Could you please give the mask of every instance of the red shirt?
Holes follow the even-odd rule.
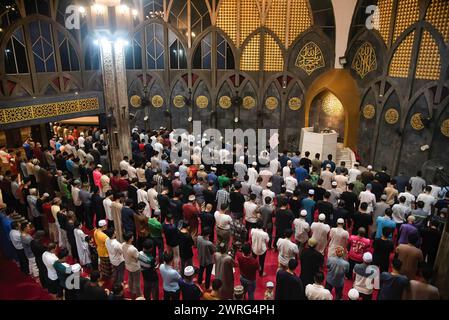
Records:
[[[118,186],[119,192],[124,192],[128,190],[129,184],[128,180],[120,178],[118,182]]]
[[[199,211],[197,207],[189,203],[188,204],[184,204],[182,208],[183,210],[183,214],[184,220],[185,220],[189,223],[190,227],[194,227],[192,228],[198,227],[198,217]]]
[[[118,192],[119,190],[119,186],[120,178],[118,177],[111,177],[110,182],[111,187],[113,191]]]
[[[363,254],[369,251],[371,244],[371,243],[370,239],[361,237],[357,235],[352,235],[349,237],[349,241],[350,249],[348,255],[349,258],[354,261],[359,262],[363,262]]]
[[[259,269],[259,265],[258,260],[251,255],[247,257],[241,254],[237,254],[237,261],[240,271],[240,275],[246,279],[250,281],[255,281],[256,279],[256,275]]]
[[[44,203],[42,206],[43,213],[47,218],[48,223],[55,223],[55,220],[51,212],[51,203]]]

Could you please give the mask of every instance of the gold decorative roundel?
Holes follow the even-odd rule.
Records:
[[[366,119],[370,119],[374,118],[375,114],[375,107],[371,104],[367,104],[369,105],[364,106],[363,111],[363,115]]]
[[[265,102],[265,105],[269,110],[273,110],[277,108],[278,106],[278,99],[275,97],[268,97]]]
[[[232,101],[230,97],[228,96],[221,96],[219,100],[219,106],[224,109],[227,109],[231,107],[232,105]]]
[[[387,111],[385,115],[385,119],[387,123],[392,125],[393,124],[397,123],[399,119],[399,114],[397,110],[392,108],[388,110]]]
[[[185,105],[185,98],[181,95],[176,95],[173,100],[173,103],[175,107],[180,108],[184,107]]]
[[[133,95],[132,97],[131,95],[130,101],[130,105],[135,108],[137,108],[141,106],[141,97],[137,95]]]
[[[449,119],[447,119],[442,122],[441,127],[440,129],[442,134],[447,137],[449,138]]]
[[[422,122],[422,114],[420,113],[415,113],[411,118],[410,123],[413,129],[414,129],[418,131],[424,129],[424,125]]]
[[[209,101],[207,97],[203,95],[201,95],[196,98],[196,104],[199,108],[204,109],[202,108],[207,108]]]
[[[327,116],[334,117],[341,117],[344,113],[344,108],[341,102],[336,96],[329,92],[328,92],[323,96],[322,101],[322,109]]]
[[[289,100],[288,105],[290,109],[295,111],[300,109],[301,108],[302,102],[300,98],[298,97],[293,97]]]
[[[247,96],[243,98],[243,104],[242,104],[244,108],[249,110],[250,109],[254,108],[256,105],[256,101],[253,97],[249,96]]]
[[[156,96],[153,96],[151,101],[153,106],[153,107],[158,108],[162,107],[164,102],[164,101],[163,97],[159,95],[154,95]]]

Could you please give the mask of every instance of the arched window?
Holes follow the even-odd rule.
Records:
[[[133,38],[132,43],[128,46],[127,46],[125,50],[126,62],[126,68],[129,69],[142,69],[142,32],[141,30],[137,32]]]
[[[185,69],[187,68],[187,64],[186,51],[184,47],[180,41],[176,38],[175,34],[171,31],[169,31],[169,39],[170,61],[170,68],[173,69]]]
[[[217,33],[217,69],[234,69],[235,67],[234,57],[231,48],[228,43],[225,39],[224,37]]]
[[[201,40],[201,44],[199,45],[195,51],[193,63],[193,68],[196,69],[211,69],[212,44],[212,35],[213,34],[209,33]]]
[[[36,71],[39,72],[56,72],[55,55],[54,46],[53,42],[51,26],[49,23],[42,21],[34,21],[29,24],[30,31],[30,35]]]
[[[164,69],[164,29],[162,25],[158,24],[151,24],[145,27],[146,52],[147,60],[147,69]]]
[[[20,27],[15,30],[6,46],[5,51],[5,69],[7,74],[12,74],[29,73],[28,64],[25,46],[24,40],[23,27]]]
[[[62,33],[58,32],[59,49],[61,61],[62,71],[79,71],[80,69],[78,57],[73,47],[70,43],[67,37]]]

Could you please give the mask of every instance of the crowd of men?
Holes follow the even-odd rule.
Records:
[[[23,151],[12,152],[1,147],[2,174],[0,184],[3,200],[1,212],[1,244],[6,256],[17,261],[21,271],[32,276],[56,299],[130,299],[205,300],[254,299],[258,282],[266,276],[264,266],[268,250],[276,252],[279,261],[275,281],[265,282],[262,296],[267,300],[323,300],[342,299],[346,279],[353,285],[347,294],[350,300],[367,299],[391,300],[410,299],[439,299],[438,289],[432,285],[434,264],[449,203],[449,187],[426,183],[420,172],[411,178],[401,174],[392,178],[385,167],[376,174],[371,166],[362,170],[357,163],[347,169],[343,161],[338,167],[330,155],[323,161],[319,153],[310,159],[310,152],[283,153],[271,159],[267,150],[254,159],[249,157],[244,146],[223,144],[223,149],[217,152],[213,165],[202,165],[201,154],[208,141],[208,136],[198,137],[185,134],[178,139],[165,128],[155,131],[132,129],[132,155],[124,156],[118,168],[110,168],[106,133],[96,128],[80,130],[55,124],[52,137],[47,148],[29,138],[23,145]],[[191,157],[179,160],[170,157],[174,143],[191,149]],[[232,155],[229,150],[244,150],[234,163],[222,163]],[[80,286],[72,286],[73,275],[78,276]],[[241,278],[234,279],[236,267]],[[158,296],[160,285],[163,289],[163,297]]]

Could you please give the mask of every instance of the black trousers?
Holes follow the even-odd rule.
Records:
[[[162,263],[164,250],[164,245],[163,238],[159,237],[155,238],[152,237],[153,243],[154,244],[153,257],[157,258],[156,257],[156,249],[157,247],[159,263]]]
[[[28,275],[29,273],[29,264],[28,259],[25,254],[24,249],[19,249],[21,250],[16,249],[16,251],[20,267],[21,272]]]
[[[75,212],[76,217],[79,222],[83,224],[84,223],[83,206],[74,206]]]
[[[256,224],[257,223],[253,223],[246,221],[245,222],[245,226],[247,230],[246,235],[246,239],[247,243],[249,240],[249,236],[251,231],[249,231],[253,228],[255,228]]]
[[[143,285],[144,283],[143,290],[144,296],[146,300],[151,300],[151,299],[155,300],[159,300],[159,282],[158,280],[154,281],[145,280],[144,278]],[[165,290],[164,293],[165,295]]]
[[[92,214],[90,206],[83,206],[84,212],[84,219],[86,227],[90,230],[92,230],[94,229],[93,222],[93,214]]]
[[[179,300],[180,298],[180,289],[179,289],[175,292],[171,292],[164,290],[164,300],[171,300],[169,301]]]
[[[263,275],[264,271],[264,267],[266,255],[266,251],[264,254],[258,256],[259,260],[260,269],[259,274],[261,276]]]
[[[329,290],[332,293],[333,288],[335,288],[336,294],[336,300],[340,300],[342,299],[343,287],[335,287],[328,283],[327,282],[325,288]]]
[[[209,265],[199,267],[198,276],[198,284],[201,285],[203,281],[203,277],[204,271],[206,271],[205,282],[205,286],[206,290],[209,289],[210,285],[211,275],[213,267],[213,264],[209,264]]]
[[[349,270],[347,274],[346,273],[346,277],[349,279],[352,279],[353,271],[354,268],[356,264],[360,263],[361,262],[357,262],[351,259],[348,259],[349,265]]]

